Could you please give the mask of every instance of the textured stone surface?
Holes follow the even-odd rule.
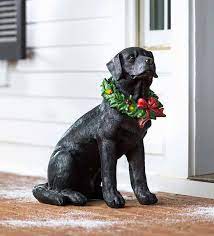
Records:
[[[0,235],[98,235],[155,235],[159,236],[166,235],[201,235],[214,235],[214,200],[204,199],[164,193],[158,193],[159,201],[158,205],[147,206],[143,206],[138,203],[132,193],[123,193],[126,200],[126,207],[122,209],[110,209],[103,201],[89,202],[85,207],[78,207],[72,206],[60,207],[42,204],[38,203],[33,197],[31,193],[32,186],[39,182],[43,181],[42,179],[31,177],[18,176],[9,174],[0,174]]]

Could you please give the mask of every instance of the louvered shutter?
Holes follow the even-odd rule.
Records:
[[[13,60],[15,60],[25,58],[25,0],[0,0],[0,59]]]

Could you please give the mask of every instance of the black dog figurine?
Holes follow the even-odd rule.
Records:
[[[151,94],[150,86],[152,83],[153,77],[157,77],[153,54],[149,51],[136,47],[132,47],[123,50],[114,57],[107,65],[112,77],[109,81],[105,80],[105,84],[103,88],[104,97],[103,102],[77,120],[68,130],[57,144],[53,153],[51,156],[48,168],[48,183],[38,185],[33,188],[33,194],[38,201],[48,204],[59,205],[84,205],[89,199],[104,199],[108,206],[114,208],[120,208],[125,206],[125,200],[117,189],[116,172],[117,159],[119,159],[124,153],[128,159],[131,184],[134,192],[138,200],[141,204],[154,204],[158,201],[155,195],[149,191],[146,178],[145,169],[145,160],[143,140],[151,123],[151,118],[147,112],[140,107],[148,108],[149,104],[148,98]],[[151,103],[149,108],[154,108],[150,115],[155,116],[155,110],[162,114],[156,114],[156,116],[164,116],[162,105],[158,102],[158,107]],[[119,96],[120,100],[126,98],[124,103],[119,104],[119,109],[116,98]],[[119,94],[115,96],[111,96],[113,93],[112,88]],[[157,96],[153,94],[153,100],[159,101]],[[105,86],[110,86],[110,88],[105,88]]]

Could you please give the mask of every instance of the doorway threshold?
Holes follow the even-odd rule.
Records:
[[[214,183],[214,173],[212,174],[201,175],[195,176],[190,176],[189,178],[190,180],[194,180],[198,181],[207,182]]]

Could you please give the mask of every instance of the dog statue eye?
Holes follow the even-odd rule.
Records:
[[[128,61],[132,63],[135,61],[135,56],[132,54],[128,56]]]
[[[154,64],[153,63],[153,59],[151,58],[147,59],[146,58],[145,62],[150,65]]]

